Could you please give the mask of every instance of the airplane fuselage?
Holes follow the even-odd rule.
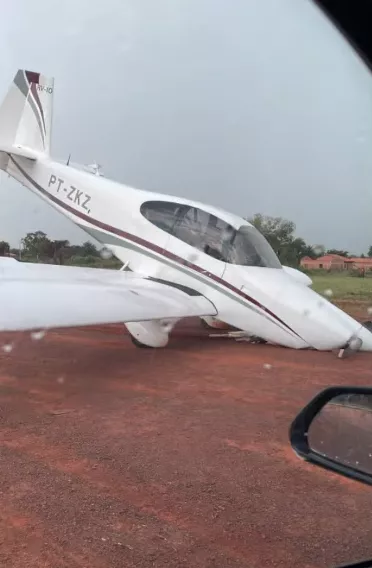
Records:
[[[361,329],[355,321],[285,271],[264,238],[245,219],[208,205],[172,196],[132,188],[43,157],[35,161],[17,156],[1,154],[0,165],[7,173],[38,195],[110,250],[124,263],[129,263],[129,268],[138,274],[166,281],[195,290],[204,295],[216,306],[218,318],[230,325],[271,342],[298,349],[305,348],[330,349],[342,347],[357,330],[363,335],[364,349],[372,348],[372,334]],[[222,236],[227,231],[234,231],[234,243],[223,253]],[[251,254],[254,250],[263,251],[257,258]],[[253,249],[249,239],[254,241]]]

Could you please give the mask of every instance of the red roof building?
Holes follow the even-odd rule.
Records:
[[[372,258],[368,257],[365,258],[361,257],[345,257],[335,254],[327,254],[316,259],[312,259],[309,257],[303,257],[300,262],[301,267],[308,270],[315,270],[319,269],[330,270],[346,270],[357,269],[372,270]]]
[[[322,269],[329,270],[342,270],[346,269],[345,262],[347,258],[339,255],[333,254],[327,254],[323,256],[316,259],[312,259],[309,257],[305,257],[301,259],[300,264],[303,268],[310,270]]]
[[[372,270],[372,258],[368,257],[364,258],[360,257],[353,257],[345,259],[346,268],[349,269],[351,268],[358,269]]]

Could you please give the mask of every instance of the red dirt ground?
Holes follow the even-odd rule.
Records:
[[[0,357],[0,566],[10,568],[168,568],[201,568],[330,567],[372,556],[371,524],[372,489],[298,460],[288,444],[288,426],[298,411],[317,391],[331,384],[371,385],[372,355],[359,353],[354,359],[338,360],[333,353],[306,352],[206,338],[206,332],[194,320],[176,330],[166,350],[137,350],[119,328],[55,331],[37,342],[27,335],[3,336],[1,342],[15,341],[14,349]]]

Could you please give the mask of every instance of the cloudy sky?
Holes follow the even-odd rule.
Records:
[[[122,0],[13,0],[2,5],[0,24],[0,96],[4,95],[18,67],[56,76],[53,155],[82,163],[100,162],[106,175],[127,184],[205,201],[247,216],[257,212],[282,216],[296,221],[298,234],[314,243],[347,248],[357,253],[365,251],[372,242],[372,75],[309,0]],[[41,229],[54,238],[67,238],[76,243],[86,238],[83,233],[21,186],[0,175],[0,238],[16,244],[27,231]]]

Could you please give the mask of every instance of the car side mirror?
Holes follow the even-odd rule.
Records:
[[[367,484],[372,485],[372,388],[348,387],[335,386],[327,389],[319,393],[297,416],[290,427],[290,442],[298,456],[321,467],[331,470],[345,476]]]

